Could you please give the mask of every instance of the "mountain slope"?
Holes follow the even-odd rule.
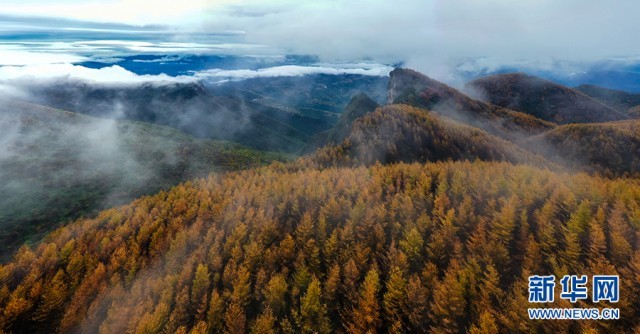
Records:
[[[388,82],[388,77],[344,74],[335,75],[317,74],[310,74],[302,76],[290,76],[259,78],[252,78],[239,81],[230,81],[215,85],[210,88],[215,95],[235,96],[265,105],[285,107],[294,109],[303,115],[316,118],[337,117],[344,109],[352,97],[359,92],[366,92],[377,104],[385,101]]]
[[[540,133],[554,127],[552,123],[538,119],[530,115],[498,107],[491,104],[475,100],[452,88],[415,71],[406,69],[396,69],[391,72],[388,95],[388,102],[412,105],[421,108],[427,109],[482,129],[492,134],[505,138],[514,140],[526,136]]]
[[[607,123],[587,124],[577,124],[565,125],[538,136],[530,138],[527,146],[532,150],[543,154],[549,159],[568,166],[573,169],[602,173],[608,176],[640,175],[640,120]]]
[[[329,168],[322,171],[281,164],[189,182],[175,188],[60,229],[34,250],[23,248],[8,265],[0,266],[0,328],[7,332],[49,333],[54,332],[225,332],[388,332],[399,327],[411,332],[433,331],[455,333],[469,331],[554,333],[581,332],[582,322],[529,321],[526,308],[540,306],[527,301],[527,281],[532,273],[561,276],[568,272],[620,275],[620,301],[614,305],[603,301],[596,306],[620,308],[620,321],[589,321],[590,330],[621,333],[640,328],[638,214],[636,197],[640,190],[638,179],[610,180],[584,175],[557,174],[535,168],[504,163],[468,162],[379,166],[368,168]],[[558,297],[553,307],[568,308],[576,306]],[[588,302],[580,303],[580,307],[597,307]]]
[[[466,89],[472,91],[486,101],[493,104],[529,114],[541,119],[559,124],[578,123],[591,123],[612,121],[626,119],[625,115],[584,94],[561,85],[539,78],[520,73],[512,73],[508,74],[500,74],[479,78],[467,84]]]
[[[629,93],[624,91],[611,89],[606,88],[594,85],[581,85],[573,88],[621,112],[624,112],[633,107],[640,105],[640,94]]]
[[[127,202],[137,197],[166,189],[188,179],[205,176],[210,172],[232,170],[263,164],[283,157],[279,155],[256,152],[236,144],[197,139],[170,128],[138,122],[105,120],[13,100],[4,100],[0,100],[0,226],[0,258],[5,256],[26,240],[35,239],[62,223],[110,206]]]
[[[316,133],[330,128],[336,121],[330,117],[308,117],[285,107],[268,106],[235,96],[214,95],[202,85],[197,83],[151,84],[121,86],[95,85],[82,82],[70,82],[54,85],[49,84],[33,85],[24,88],[32,97],[34,102],[52,107],[104,118],[122,119],[147,122],[172,127],[197,137],[232,141],[263,150],[272,150],[294,152],[298,150]]]
[[[303,151],[308,153],[313,151],[328,144],[334,144],[342,142],[349,133],[353,122],[357,119],[373,111],[380,106],[364,93],[359,93],[354,95],[344,110],[335,126],[329,130],[316,134],[307,144]]]
[[[387,105],[355,121],[350,132],[343,142],[319,150],[315,155],[315,159],[322,165],[340,165],[361,164],[370,165],[377,161],[382,163],[460,160],[509,161],[514,163],[523,162],[544,165],[544,159],[534,156],[510,142],[489,134],[479,129],[468,126],[424,110],[406,105]]]
[[[627,109],[627,115],[628,113],[629,117],[636,119],[640,119],[640,105],[637,106],[632,108],[631,107],[628,111]]]

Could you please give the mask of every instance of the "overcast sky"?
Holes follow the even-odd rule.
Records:
[[[636,57],[640,55],[639,31],[640,0],[599,1],[579,0],[409,0],[384,1],[376,0],[331,0],[315,1],[281,0],[276,1],[192,0],[2,0],[1,14],[56,17],[97,22],[113,22],[137,25],[159,24],[172,26],[175,31],[198,31],[202,32],[245,31],[246,42],[267,45],[294,53],[315,54],[329,61],[346,61],[370,58],[376,61],[391,63],[403,61],[408,66],[433,73],[445,65],[468,58],[483,58],[486,66],[531,61],[542,62],[555,60],[590,61],[611,57]]]

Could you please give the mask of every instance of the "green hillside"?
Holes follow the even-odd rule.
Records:
[[[103,208],[128,202],[137,197],[166,189],[188,179],[205,176],[211,172],[234,170],[251,167],[286,158],[282,155],[258,152],[239,145],[223,142],[197,139],[170,128],[138,122],[105,120],[12,100],[3,100],[0,105],[0,233],[0,254],[4,257],[25,241],[34,241],[61,224]]]

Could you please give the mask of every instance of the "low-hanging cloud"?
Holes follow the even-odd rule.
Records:
[[[92,84],[107,85],[133,85],[149,83],[158,85],[180,83],[192,83],[201,80],[238,80],[254,78],[277,77],[292,77],[317,74],[337,75],[348,74],[371,76],[388,76],[392,68],[384,65],[356,64],[354,68],[339,64],[334,66],[327,65],[323,66],[300,66],[294,65],[269,67],[256,70],[234,70],[212,69],[195,72],[191,75],[172,76],[164,74],[153,75],[145,74],[137,74],[117,65],[110,66],[97,69],[71,64],[36,64],[38,65],[14,66],[0,66],[0,89],[4,86],[7,92],[12,92],[10,84],[15,84],[19,86],[30,86],[35,84],[61,82],[80,81]]]
[[[370,76],[388,76],[393,69],[391,67],[380,65],[374,67],[364,68],[348,68],[321,66],[308,66],[288,65],[286,66],[280,66],[251,70],[246,69],[240,70],[229,70],[215,69],[207,70],[196,73],[196,76],[202,78],[224,78],[239,79],[260,78],[271,77],[294,76],[300,76],[316,74],[324,74],[333,75],[350,74]]]
[[[640,51],[635,35],[640,4],[636,1],[527,0],[517,1],[493,0],[482,1],[408,0],[397,2],[378,0],[332,0],[308,2],[289,0],[260,0],[190,1],[188,6],[176,10],[173,2],[167,0],[151,9],[144,0],[132,4],[121,0],[105,1],[104,7],[99,0],[90,4],[117,10],[99,11],[100,20],[80,10],[66,10],[83,8],[78,0],[63,0],[47,6],[46,10],[27,1],[10,0],[0,12],[13,15],[36,14],[87,20],[81,24],[72,20],[46,21],[46,25],[64,29],[84,29],[88,27],[102,33],[109,31],[126,32],[146,42],[122,42],[97,44],[89,42],[59,42],[56,48],[70,51],[97,52],[113,50],[135,53],[213,52],[222,53],[238,50],[244,54],[314,54],[329,62],[363,60],[387,64],[403,64],[426,73],[437,79],[452,83],[460,71],[489,72],[496,68],[549,67],[565,71],[567,62],[577,64],[609,58],[637,59]],[[198,41],[194,36],[218,32],[232,33],[232,41]],[[183,9],[189,7],[188,21],[176,18],[185,18]],[[27,22],[38,29],[39,20],[33,19]],[[162,43],[148,43],[149,39],[157,41],[164,35]],[[147,17],[147,10],[156,11],[153,17]],[[12,28],[22,21],[10,20]],[[128,8],[125,18],[121,12],[123,8]],[[98,22],[119,22],[106,25]]]
[[[467,58],[484,57],[503,65],[532,61],[543,62],[556,59],[574,61],[591,61],[618,55],[640,55],[640,47],[633,32],[637,30],[637,14],[640,10],[640,3],[630,0],[612,1],[589,1],[571,0],[567,1],[537,0],[510,1],[498,0],[479,1],[409,0],[398,2],[371,0],[305,2],[286,0],[265,2],[255,0],[213,9],[209,12],[208,29],[242,29],[246,31],[247,42],[259,42],[295,52],[318,54],[325,59],[349,59],[368,58],[387,63],[402,62],[441,80],[449,81],[452,70]]]
[[[15,66],[32,65],[55,64],[65,64],[86,61],[88,57],[65,53],[50,53],[15,50],[8,50],[5,48],[0,48],[0,66]]]
[[[0,83],[15,83],[27,85],[31,85],[43,82],[61,80],[72,81],[77,80],[95,84],[114,84],[169,83],[188,83],[196,81],[197,78],[190,76],[170,76],[165,74],[153,75],[140,75],[127,70],[120,66],[116,65],[105,67],[99,69],[89,68],[79,65],[67,64],[43,64],[41,65],[13,66],[4,66],[0,67]]]

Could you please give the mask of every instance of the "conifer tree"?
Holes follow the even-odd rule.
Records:
[[[347,330],[352,333],[374,333],[378,331],[381,325],[380,312],[380,306],[378,302],[378,295],[380,288],[379,276],[377,269],[373,268],[367,272],[359,292],[359,297],[355,306],[351,309],[349,320],[347,324]]]
[[[326,313],[326,307],[322,300],[322,294],[320,282],[317,278],[313,277],[306,292],[300,301],[300,309],[299,313],[300,319],[300,328],[302,333],[331,333],[330,323]]]

